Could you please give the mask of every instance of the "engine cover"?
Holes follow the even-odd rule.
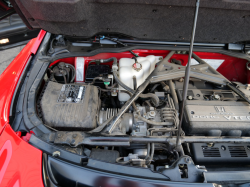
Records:
[[[62,130],[87,130],[92,129],[96,127],[96,116],[98,108],[99,99],[98,94],[98,89],[94,86],[89,85],[71,84],[61,84],[53,82],[49,82],[46,88],[43,96],[41,102],[41,107],[43,115],[43,119],[45,124],[51,127]]]
[[[186,102],[185,111],[185,123],[184,128],[187,133],[193,135],[198,135],[219,136],[248,136],[250,133],[250,108],[248,104],[244,102],[228,101],[210,101],[192,100]]]

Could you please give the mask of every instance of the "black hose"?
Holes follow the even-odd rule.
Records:
[[[136,76],[133,76],[133,82],[134,90],[138,89],[137,88],[137,81]]]
[[[179,153],[175,150],[174,152],[177,160],[179,159]]]
[[[117,71],[113,71],[114,78],[118,84],[126,90],[132,93],[136,92],[135,91],[126,85],[118,78]]]
[[[151,93],[161,84],[155,84],[149,92]]]
[[[152,93],[149,93],[145,94],[140,94],[139,97],[142,98],[151,98],[153,103],[156,107],[160,105],[159,104],[160,101],[158,96]]]
[[[105,85],[106,90],[107,89],[111,89],[117,86],[117,83],[116,83],[111,86]]]
[[[112,38],[108,37],[104,37],[107,39],[113,41],[126,47],[127,47],[127,44],[125,44],[117,39]],[[139,57],[139,55],[135,54],[132,50],[128,51],[136,57]]]
[[[89,84],[92,85],[97,81],[95,80],[99,80],[103,78],[101,77],[95,77],[91,83]]]
[[[65,84],[67,84],[66,76],[64,74],[63,76]]]
[[[112,57],[108,59],[101,59],[93,60],[89,62],[89,66],[91,63],[95,63],[99,65],[101,63],[106,63],[114,61],[112,62],[117,64],[117,59],[114,57]]]
[[[76,71],[74,66],[70,64],[67,63],[66,66],[69,66],[72,71],[73,74],[70,82],[72,83],[74,80],[76,75]]]

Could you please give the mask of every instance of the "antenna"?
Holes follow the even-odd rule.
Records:
[[[180,120],[178,128],[178,132],[176,142],[176,148],[178,148],[181,131],[182,122],[183,120],[184,110],[187,94],[188,87],[190,75],[190,67],[191,59],[193,51],[193,46],[195,33],[197,20],[199,7],[200,1],[201,0],[197,0],[196,2],[196,6],[194,19],[193,23],[192,34],[190,43],[189,54],[188,61],[185,72],[185,76],[183,88],[182,102],[180,110]]]

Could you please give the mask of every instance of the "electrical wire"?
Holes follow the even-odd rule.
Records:
[[[107,39],[122,45],[126,47],[129,45],[125,44],[117,39],[112,38],[104,36],[101,36],[100,39]],[[139,55],[138,55],[131,50],[129,52],[135,56],[135,57],[139,57]]]

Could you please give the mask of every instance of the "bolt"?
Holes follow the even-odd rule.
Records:
[[[221,146],[221,148],[224,152],[226,149],[226,147],[225,146]]]
[[[184,164],[179,164],[180,169],[181,168],[184,168]]]
[[[169,168],[169,165],[165,165],[165,168]]]
[[[194,98],[190,95],[186,98],[188,98],[188,100],[192,100]]]
[[[56,151],[52,153],[52,156],[57,157],[61,156],[60,155],[60,152],[58,151]]]
[[[59,139],[61,137],[63,136],[60,134],[57,135]]]
[[[182,82],[185,80],[182,78],[181,78],[177,81]]]
[[[190,162],[190,158],[185,158],[185,162],[188,163]]]
[[[75,140],[73,138],[70,144],[70,145],[75,146]]]
[[[217,100],[221,99],[220,98],[220,96],[218,95],[214,95],[214,98]]]
[[[208,143],[208,145],[207,143],[208,147],[213,147],[214,145],[214,143]]]

